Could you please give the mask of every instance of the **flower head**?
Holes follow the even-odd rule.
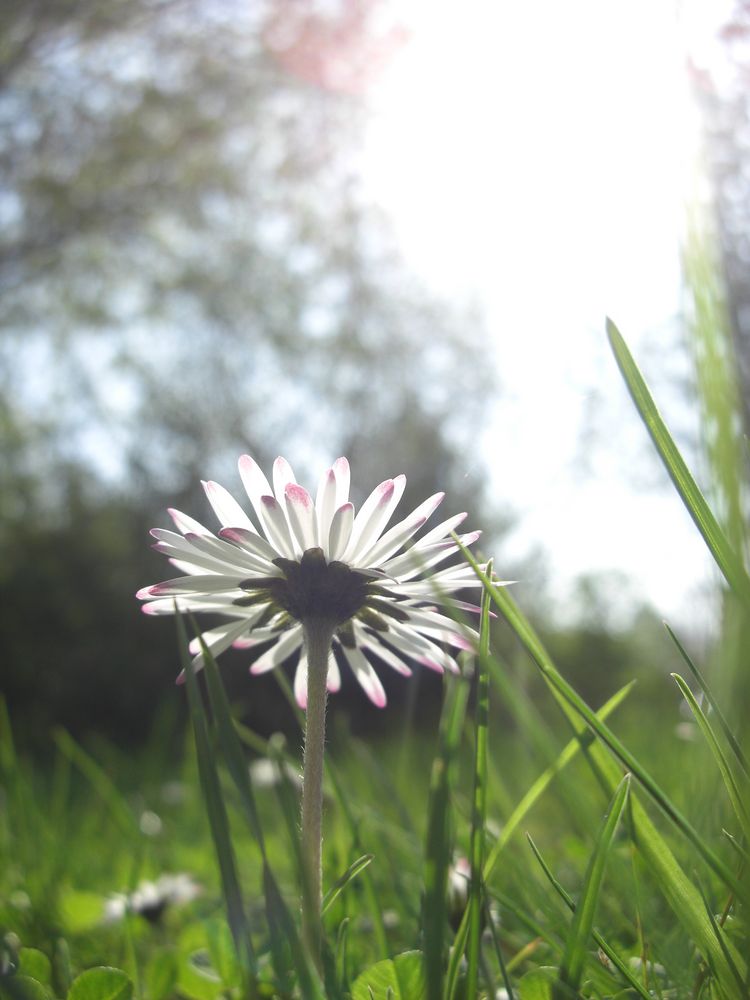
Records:
[[[256,518],[255,523],[229,493],[215,481],[202,484],[221,526],[217,535],[180,511],[169,510],[179,533],[152,528],[157,548],[185,575],[138,591],[147,614],[170,614],[174,611],[212,612],[227,619],[201,636],[214,657],[230,647],[245,648],[268,644],[249,669],[254,675],[273,669],[299,650],[294,693],[303,708],[306,702],[307,660],[303,645],[305,629],[320,623],[334,633],[327,680],[329,692],[340,688],[339,661],[347,663],[373,704],[383,707],[387,699],[372,662],[380,662],[407,676],[411,672],[406,660],[413,660],[435,670],[458,672],[458,663],[445,648],[474,649],[478,634],[437,609],[436,602],[448,609],[479,610],[451,596],[457,591],[480,585],[471,567],[462,565],[433,569],[459,549],[450,535],[467,516],[460,513],[438,524],[405,549],[445,497],[443,493],[432,495],[403,520],[387,528],[406,485],[405,475],[377,485],[357,514],[349,498],[350,474],[348,461],[341,457],[321,477],[315,499],[297,482],[288,461],[279,457],[273,465],[273,488],[255,461],[246,454],[239,459],[239,471]],[[190,644],[195,670],[204,665],[199,639]],[[480,532],[460,536],[463,545],[473,544]]]

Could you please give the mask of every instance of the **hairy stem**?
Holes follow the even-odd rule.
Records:
[[[305,646],[308,662],[307,701],[304,752],[301,830],[303,882],[302,891],[302,924],[303,940],[316,965],[320,969],[322,932],[321,919],[322,876],[321,865],[322,826],[322,787],[325,739],[326,685],[328,664],[334,627],[331,623],[315,620],[304,624]]]

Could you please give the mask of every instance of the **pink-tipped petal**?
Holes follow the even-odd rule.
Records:
[[[267,672],[273,669],[283,661],[302,645],[303,635],[301,625],[296,625],[287,631],[280,634],[279,640],[250,666],[250,672],[255,675]]]
[[[316,545],[316,536],[315,509],[311,496],[303,487],[293,483],[288,483],[285,488],[286,509],[289,523],[302,552]]]
[[[307,694],[308,664],[306,655],[304,653],[300,658],[295,672],[294,683],[294,691],[295,699],[298,705],[302,710],[306,710],[307,704]]]
[[[337,509],[332,520],[328,545],[329,561],[340,559],[348,544],[354,519],[354,505],[348,502]]]
[[[359,648],[343,648],[344,654],[360,685],[371,702],[377,707],[382,708],[386,706],[387,700],[382,684],[373,667]]]
[[[464,512],[453,516],[442,522],[419,539],[419,543],[428,545],[441,540],[447,536],[466,519],[467,514]]]
[[[290,534],[286,515],[278,501],[272,496],[263,496],[261,500],[261,518],[266,536],[280,555],[290,558],[295,558],[295,551]]]
[[[335,693],[339,691],[341,687],[341,677],[339,668],[335,656],[331,654],[328,661],[328,669],[326,686],[329,693]]]
[[[416,519],[408,519],[395,526],[383,535],[369,551],[361,554],[358,561],[373,566],[382,564],[403,546],[407,540],[411,537],[422,527],[426,520],[423,516]]]
[[[336,500],[335,505],[337,509],[349,501],[350,479],[350,469],[348,461],[345,457],[340,457],[334,462],[332,467],[336,481]]]
[[[252,531],[256,530],[246,513],[235,499],[223,486],[213,481],[202,481],[203,488],[214,512],[223,527],[242,527]]]
[[[366,500],[355,519],[348,548],[343,557],[345,561],[358,562],[358,557],[372,547],[381,535],[402,495],[406,481],[406,476],[399,476],[394,479],[385,481],[377,486]]]
[[[241,528],[223,528],[219,533],[220,538],[239,546],[248,552],[269,563],[274,559],[278,557],[278,553],[264,537],[254,532]]]
[[[287,485],[297,483],[291,466],[285,458],[278,456],[274,463],[272,476],[275,496],[281,506],[285,507],[285,492]]]
[[[200,535],[210,536],[213,534],[206,527],[187,515],[173,508],[168,508],[168,512],[178,529],[183,535],[187,533],[194,533]]]
[[[263,495],[272,495],[272,489],[266,477],[256,462],[248,455],[242,455],[238,462],[239,471],[245,490],[260,521],[262,506],[260,500]]]

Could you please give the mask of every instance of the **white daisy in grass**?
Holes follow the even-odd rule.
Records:
[[[203,633],[202,639],[215,657],[231,646],[245,648],[271,643],[249,668],[254,675],[272,670],[299,650],[294,687],[299,705],[306,706],[308,674],[308,642],[311,630],[330,636],[326,686],[332,693],[340,688],[339,663],[347,663],[371,701],[382,708],[387,700],[374,664],[383,664],[405,675],[412,673],[407,661],[415,661],[435,670],[457,672],[456,651],[476,648],[477,632],[455,620],[457,610],[478,612],[478,608],[454,597],[455,592],[480,586],[474,571],[465,564],[436,568],[459,549],[451,535],[467,515],[451,516],[413,541],[445,496],[437,492],[391,528],[387,527],[403,494],[406,478],[402,474],[377,486],[357,513],[349,500],[350,472],[347,460],[341,457],[321,476],[315,499],[296,481],[290,464],[281,457],[273,465],[273,488],[255,461],[246,455],[239,459],[240,474],[255,515],[255,522],[223,487],[211,481],[202,484],[221,526],[216,534],[180,511],[169,510],[179,533],[157,528],[150,533],[157,539],[155,546],[185,575],[139,590],[146,614],[172,614],[176,605],[181,612],[211,612],[227,619]],[[196,670],[204,664],[198,638],[190,644]],[[471,545],[481,534],[477,531],[460,536],[463,546]]]

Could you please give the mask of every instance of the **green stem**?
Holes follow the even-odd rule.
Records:
[[[334,626],[326,621],[312,620],[304,624],[305,645],[308,663],[307,700],[304,749],[301,831],[303,882],[302,889],[302,927],[303,939],[313,961],[320,969],[322,932],[321,917],[322,881],[321,860],[322,828],[322,789],[325,737],[326,687],[328,663]]]

